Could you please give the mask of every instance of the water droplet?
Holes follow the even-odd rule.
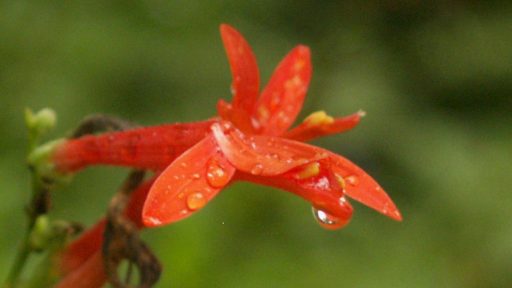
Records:
[[[209,185],[215,188],[219,188],[225,186],[228,182],[230,178],[229,177],[228,173],[221,167],[217,161],[213,160],[209,164],[207,168],[206,175],[207,181]]]
[[[185,168],[189,165],[185,162],[181,162],[183,163],[180,163],[180,166],[183,168]]]
[[[357,176],[353,175],[345,177],[345,181],[350,185],[353,186],[357,186],[359,183],[359,178]]]
[[[147,218],[146,218],[144,222],[153,226],[158,226],[162,224],[162,222],[158,219],[154,217],[149,217]]]
[[[191,175],[191,178],[194,179],[199,179],[200,178],[200,174],[199,173],[195,173]]]
[[[236,95],[237,92],[235,87],[232,85],[231,84],[230,91],[232,95],[232,96]]]
[[[322,210],[312,207],[312,211],[315,219],[319,224],[322,227],[329,230],[334,230],[339,229],[345,226],[348,222],[349,221],[345,221]]]
[[[188,196],[186,202],[187,200],[187,207],[191,210],[197,210],[205,206],[205,205],[207,201],[206,197],[200,192],[196,192],[189,195]]]
[[[263,171],[263,165],[261,164],[257,164],[251,169],[250,173],[254,175],[260,175]]]
[[[253,127],[257,130],[261,129],[261,124],[259,120],[253,117],[251,117],[251,123]]]

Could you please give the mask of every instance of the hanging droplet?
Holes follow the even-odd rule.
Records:
[[[188,196],[186,200],[187,202],[187,207],[191,210],[197,210],[205,206],[205,205],[207,201],[206,197],[200,192],[196,192],[189,195]]]
[[[217,161],[213,160],[211,160],[207,168],[206,175],[206,176],[208,184],[213,187],[216,188],[224,187],[228,182],[230,178],[229,177],[228,173],[221,167]]]
[[[348,221],[343,220],[340,218],[332,215],[322,210],[312,207],[312,211],[315,219],[319,224],[322,227],[329,230],[334,230],[339,229],[343,227],[347,224],[348,224]]]
[[[260,175],[263,171],[263,165],[261,164],[257,164],[251,169],[250,173],[254,175]]]
[[[359,179],[356,175],[353,175],[345,177],[345,182],[352,186],[357,186],[359,183]]]

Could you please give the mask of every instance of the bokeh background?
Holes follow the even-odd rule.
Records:
[[[23,108],[52,107],[58,113],[59,123],[48,139],[64,136],[86,115],[100,112],[119,116],[143,124],[199,120],[215,115],[215,102],[221,98],[229,99],[230,73],[217,28],[223,22],[232,24],[244,34],[255,50],[264,84],[280,59],[299,42],[312,47],[314,75],[301,118],[321,108],[333,115],[346,115],[363,108],[368,114],[356,130],[314,142],[353,160],[375,177],[390,194],[405,216],[400,224],[356,203],[353,222],[342,231],[325,231],[316,224],[307,203],[287,193],[250,184],[235,184],[194,217],[164,228],[144,232],[144,237],[163,262],[165,268],[159,287],[512,287],[512,1],[221,1],[0,1],[0,278],[4,279],[25,225],[23,209],[29,194],[29,175],[24,163],[26,135],[23,124]],[[127,169],[93,167],[76,176],[72,184],[55,192],[52,217],[77,220],[91,225],[103,212]]]

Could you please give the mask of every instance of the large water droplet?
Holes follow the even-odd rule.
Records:
[[[254,175],[260,175],[263,171],[263,165],[261,164],[257,164],[251,169],[250,173]]]
[[[348,222],[343,220],[338,217],[332,215],[322,210],[312,207],[312,211],[315,219],[319,224],[322,227],[329,230],[334,230],[339,229],[345,226]]]
[[[207,168],[206,175],[207,181],[209,185],[215,188],[219,188],[225,186],[229,180],[229,176],[226,172],[219,164],[217,161],[213,160],[209,164]]]
[[[189,195],[188,196],[186,200],[187,202],[187,207],[191,210],[197,210],[205,206],[205,205],[207,201],[206,197],[200,192],[196,192]]]

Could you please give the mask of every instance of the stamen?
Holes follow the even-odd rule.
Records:
[[[306,123],[311,126],[317,126],[330,124],[334,122],[334,118],[328,115],[325,111],[321,110],[322,111],[318,111],[314,112],[307,117],[305,119],[303,122]]]
[[[295,175],[295,178],[300,180],[305,179],[316,176],[320,173],[320,164],[317,162],[312,162],[314,163],[310,163],[307,165],[299,172]]]
[[[335,174],[335,177],[339,185],[342,189],[343,190],[345,189],[346,185],[344,178],[340,175],[339,174]]]

